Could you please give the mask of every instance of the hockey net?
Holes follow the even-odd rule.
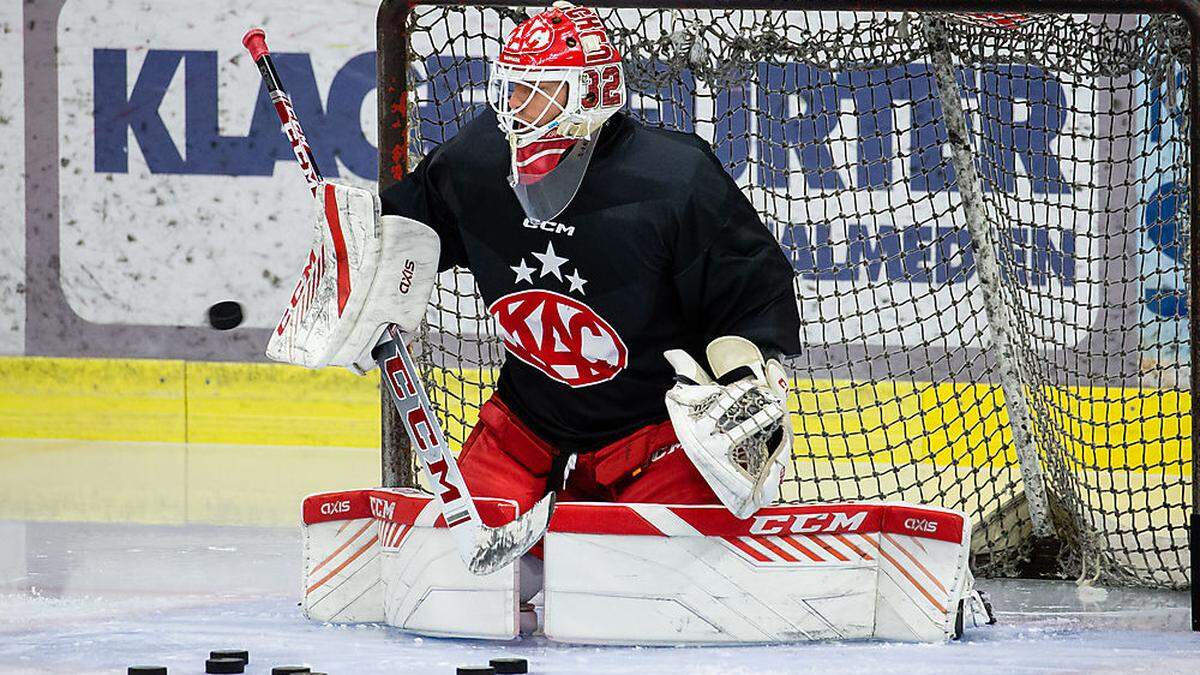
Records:
[[[1172,14],[1019,14],[993,2],[989,13],[763,12],[685,2],[674,8],[600,10],[626,62],[631,114],[650,124],[694,132],[706,139],[775,233],[797,272],[796,293],[802,324],[802,353],[790,359],[795,453],[783,491],[787,500],[899,499],[963,509],[975,520],[974,568],[984,576],[1023,573],[1040,559],[1056,574],[1168,588],[1188,586],[1187,521],[1193,499],[1188,321],[1191,129],[1190,36],[1185,20]],[[487,63],[515,23],[539,8],[453,4],[385,5],[381,10],[381,176],[389,183],[485,106]],[[495,329],[465,269],[443,273],[417,346],[427,385],[454,445],[463,442],[505,356]],[[384,451],[403,452],[393,433]]]

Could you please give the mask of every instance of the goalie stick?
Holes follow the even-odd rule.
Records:
[[[516,560],[540,540],[547,529],[555,498],[553,493],[548,494],[530,509],[507,524],[495,528],[484,525],[436,417],[402,334],[397,326],[390,324],[372,354],[379,366],[382,378],[424,468],[426,477],[440,504],[443,516],[464,561],[471,572],[480,575],[491,573]],[[244,34],[243,43],[259,70],[280,120],[283,132],[290,142],[313,196],[322,204],[326,198],[321,188],[323,180],[289,97],[284,89],[267,47],[264,30],[255,28]],[[335,242],[340,233],[334,233]]]

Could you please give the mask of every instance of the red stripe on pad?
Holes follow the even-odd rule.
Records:
[[[766,548],[787,562],[795,563],[800,561],[796,558],[782,548],[775,544],[767,537],[753,537],[752,540]]]
[[[965,526],[963,517],[957,513],[916,506],[881,504],[841,503],[765,507],[746,520],[739,520],[722,506],[678,506],[647,504],[630,505],[580,502],[561,502],[556,505],[550,531],[583,534],[662,536],[762,537],[767,536],[803,536],[890,533],[959,543]],[[682,520],[677,530],[669,526]]]
[[[325,493],[306,497],[303,504],[303,521],[305,525],[323,522],[368,518],[405,525],[413,525],[416,519],[433,502],[433,496],[413,490],[365,489],[352,491]],[[487,498],[475,498],[475,505],[484,524],[489,527],[498,527],[513,520],[517,513],[516,503],[511,500]],[[446,524],[443,516],[439,515],[434,523],[434,527],[445,528]]]
[[[813,561],[820,562],[825,560],[800,543],[795,537],[789,536],[784,536],[780,538],[798,551]]]
[[[324,205],[327,222],[333,242],[337,263],[338,316],[341,316],[347,303],[351,290],[351,284],[347,250],[344,235],[342,230],[336,197],[336,187],[331,184],[326,184]]]
[[[960,514],[949,512],[901,505],[887,506],[883,524],[883,532],[922,538],[941,540],[953,543],[960,543],[963,537],[964,519]]]
[[[560,502],[555,506],[549,527],[550,531],[589,534],[603,534],[661,536],[665,534],[647,520],[633,508],[621,504]]]
[[[768,557],[736,537],[724,537],[723,539],[730,544],[755,560],[762,562],[774,562]]]
[[[308,496],[304,499],[302,507],[302,517],[304,525],[332,521],[352,520],[371,517],[370,505],[368,498],[370,490],[352,490],[317,494]]]
[[[669,507],[670,511],[683,520],[701,534],[707,536],[753,536],[822,533],[870,532],[878,530],[885,505],[837,504],[778,506],[763,508],[746,520],[739,520],[723,507],[699,507],[677,506]]]

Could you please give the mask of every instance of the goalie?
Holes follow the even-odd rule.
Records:
[[[457,462],[473,497],[510,499],[527,512],[548,493],[557,493],[562,508],[593,524],[612,518],[617,530],[559,530],[557,607],[581,602],[579,612],[559,611],[554,633],[574,641],[704,641],[712,636],[682,634],[683,627],[719,626],[723,641],[771,641],[806,636],[897,636],[920,639],[950,633],[957,604],[970,588],[964,555],[970,527],[961,516],[907,507],[818,505],[760,510],[776,500],[792,442],[783,356],[799,352],[799,322],[791,267],[779,244],[705,142],[696,136],[644,126],[622,111],[626,100],[622,60],[595,11],[562,2],[518,25],[491,66],[487,106],[378,199],[345,186],[326,185],[325,215],[331,233],[347,222],[351,233],[378,227],[382,243],[375,255],[355,256],[357,238],[327,240],[349,267],[321,285],[320,255],[293,295],[291,306],[300,315],[311,302],[358,319],[291,340],[286,315],[273,342],[273,358],[311,366],[350,364],[368,370],[383,317],[407,330],[420,324],[436,273],[455,267],[470,269],[509,355]],[[433,634],[506,636],[508,628],[468,629],[462,617],[480,615],[474,601],[496,577],[470,578],[437,563],[436,534],[422,544],[381,543],[393,553],[383,613],[388,623]],[[823,561],[790,536],[839,536],[939,537],[942,544],[916,544],[944,564],[920,563],[939,591],[913,603],[909,591],[876,582],[882,563],[853,543],[847,551],[817,539],[835,563],[827,569],[808,568],[769,539],[776,535]],[[625,583],[645,582],[639,602],[678,593],[671,607],[689,607],[697,616],[677,619],[658,609],[614,633],[600,636],[586,620],[599,607],[619,618],[631,596],[565,580],[561,570],[584,565],[610,569]],[[305,613],[324,620],[379,620],[375,610],[346,610],[372,595],[356,586],[317,597],[332,572],[315,579],[323,562],[310,568]],[[417,496],[370,492],[371,514],[394,533],[432,528],[423,518],[401,519]],[[363,518],[361,492],[312,496],[306,502],[306,526],[323,527],[330,517]],[[709,592],[686,575],[663,587],[669,564],[652,571],[655,561],[678,560],[683,569],[702,557],[707,571],[721,558],[732,565]],[[307,533],[306,550],[328,551],[326,563],[347,549],[340,526]],[[521,559],[519,597],[526,602],[541,584],[538,555]],[[422,615],[435,589],[463,590],[461,598]],[[636,505],[629,510],[588,511],[591,501]],[[748,622],[742,610],[757,603],[772,609]],[[806,603],[832,599],[843,605],[819,612]],[[607,536],[599,554],[587,547],[589,535]],[[716,598],[732,598],[731,606],[701,611]],[[881,610],[860,603],[877,588]],[[646,527],[665,538],[658,545],[645,541]],[[776,598],[776,582],[792,584],[792,592]],[[645,524],[638,533],[620,530],[631,521]],[[698,548],[673,537],[704,537]],[[499,615],[511,614],[512,602],[501,601]],[[352,290],[356,273],[369,290]],[[821,628],[802,627],[816,616]]]
[[[695,136],[645,127],[620,110],[626,102],[622,63],[599,18],[591,9],[560,3],[518,25],[491,68],[489,106],[425,158],[411,174],[382,194],[383,213],[403,216],[434,228],[442,245],[438,270],[459,266],[471,270],[508,351],[493,396],[480,408],[479,421],[460,453],[460,468],[473,495],[514,498],[526,509],[551,489],[563,500],[725,505],[741,519],[775,498],[791,438],[786,408],[786,377],[777,358],[798,351],[799,322],[792,284],[793,271],[777,242],[704,141]]]

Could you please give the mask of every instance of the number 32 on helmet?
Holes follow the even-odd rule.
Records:
[[[625,81],[621,57],[611,42],[606,27],[593,9],[559,1],[551,8],[524,21],[512,32],[492,66],[489,82],[489,100],[511,145],[518,148],[540,140],[588,138],[626,103]],[[521,86],[539,93],[543,96],[513,95]],[[528,106],[544,105],[547,109],[531,116]]]

